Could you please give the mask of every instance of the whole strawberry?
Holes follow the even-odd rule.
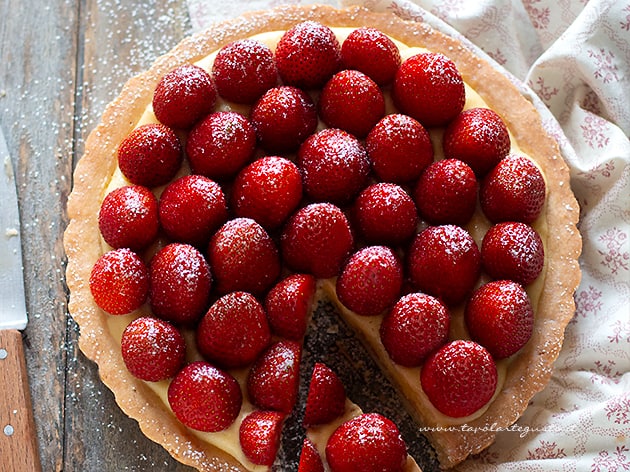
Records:
[[[251,110],[250,119],[254,126],[259,143],[263,148],[272,153],[283,153],[296,151],[304,140],[315,131],[318,123],[317,112],[315,105],[310,96],[304,91],[296,87],[288,86],[280,86],[268,90],[256,103]]]
[[[265,92],[276,85],[278,78],[277,70],[272,51],[264,44],[253,39],[242,39],[230,43],[224,46],[218,51],[212,67],[212,76],[215,82],[219,95],[228,101],[246,104],[252,104]]]
[[[207,310],[212,284],[212,276],[207,262],[201,253],[194,247],[184,243],[172,243],[166,246],[153,256],[150,265],[151,286],[150,291],[150,304],[155,315],[166,320],[182,324],[188,324],[196,322]]]
[[[306,21],[296,25],[285,32],[277,44],[275,52],[277,68],[283,82],[287,85],[291,85],[306,89],[320,88],[330,77],[340,69],[341,61],[341,48],[335,35],[329,27],[313,21]]]
[[[277,247],[269,235],[262,226],[252,219],[248,218],[236,218],[225,223],[212,237],[208,247],[208,258],[216,283],[216,289],[219,294],[225,294],[237,290],[250,292],[255,295],[260,295],[264,293],[274,284],[280,273],[280,260]]]
[[[327,128],[309,137],[301,146],[298,153],[298,165],[302,173],[304,190],[307,196],[316,201],[328,201],[332,203],[346,203],[355,196],[366,186],[370,168],[370,163],[364,147],[354,136],[342,130],[333,128]]]
[[[314,298],[316,287],[316,281],[312,275],[304,274],[292,274],[278,282],[268,293],[264,302],[265,311],[272,332],[278,336],[295,341],[299,341],[304,337]]]
[[[504,280],[490,282],[482,286],[473,293],[465,309],[465,318],[467,327],[472,339],[483,345],[496,359],[506,358],[520,350],[530,338],[533,330],[534,315],[530,300],[524,289],[516,282]]]
[[[233,176],[252,159],[255,151],[256,141],[255,129],[249,120],[239,113],[229,111],[213,112],[194,126],[190,132],[186,144],[186,154],[193,173],[203,175],[212,179],[222,180]]]
[[[146,265],[136,253],[126,248],[121,248],[107,252],[100,257],[93,266],[89,280],[90,290],[96,304],[103,310],[113,315],[124,315],[132,312],[139,308],[146,302],[149,291],[149,274]]]
[[[298,472],[324,472],[325,470],[321,457],[316,447],[311,440],[306,437],[303,442],[303,446],[300,454],[300,458],[298,466]]]
[[[386,35],[375,28],[361,27],[351,32],[343,42],[341,48],[341,58],[344,69],[356,69],[367,75],[379,85],[385,85],[391,83],[401,63],[400,53],[394,42]]]
[[[239,384],[233,376],[203,361],[196,361],[183,368],[170,383],[168,390],[168,402],[175,416],[187,427],[204,432],[217,432],[226,429],[236,420],[242,405],[242,395]]]
[[[392,421],[377,413],[366,413],[358,416],[344,423],[335,430],[329,439],[326,448],[326,457],[332,472],[338,472],[376,471],[391,472],[401,472],[407,459],[407,449],[398,429]]]
[[[196,333],[197,346],[202,355],[210,361],[226,368],[242,367],[252,363],[269,344],[271,338],[269,328],[263,307],[253,295],[245,292],[232,292],[223,296],[213,303],[198,325]]]
[[[433,405],[445,415],[457,418],[471,415],[489,402],[495,392],[497,384],[497,369],[495,363],[490,354],[484,347],[472,341],[464,340],[455,340],[445,345],[429,357],[425,362],[421,371],[421,380],[422,388]]]
[[[143,380],[155,382],[173,377],[182,367],[185,361],[186,347],[185,341],[179,330],[170,323],[153,317],[143,316],[132,321],[124,330],[121,340],[121,351],[124,363],[129,371],[136,377]]]
[[[334,75],[325,85],[321,93],[319,103],[319,113],[321,118],[329,127],[342,129],[360,138],[365,138],[372,128],[385,115],[385,103],[383,95],[378,85],[366,75],[356,70],[344,70]]]
[[[231,199],[233,212],[236,216],[253,219],[266,229],[271,230],[280,227],[297,207],[302,199],[302,180],[299,169],[293,162],[281,157],[273,156],[266,156],[255,161],[243,169],[237,176],[233,185]]]
[[[165,184],[171,180],[180,168],[183,158],[181,143],[172,129],[160,123],[151,123],[142,125],[135,129],[123,140],[118,149],[118,164],[122,173],[131,183],[151,188]]]
[[[353,237],[348,220],[340,208],[329,203],[315,203],[302,208],[295,213],[284,227],[281,237],[281,248],[283,260],[289,268],[295,271],[309,273],[318,278],[326,278],[338,275],[342,267],[352,250],[354,243]]]
[[[471,218],[475,210],[477,202],[477,181],[473,170],[465,163],[457,159],[445,159],[435,162],[428,166],[421,176],[414,190],[413,196],[421,217],[432,224],[450,224],[465,225]]]
[[[239,429],[239,441],[244,454],[254,464],[271,467],[275,460],[279,448],[283,422],[285,417],[282,413],[271,411],[254,411],[243,419]]]
[[[303,422],[305,427],[329,423],[344,414],[345,409],[346,397],[345,390],[341,381],[335,373],[323,363],[316,363],[312,373],[308,391]]]
[[[453,61],[442,54],[428,52],[415,55],[404,61],[395,76],[392,92],[395,105],[401,112],[411,116],[427,127],[444,126],[452,120],[462,111],[465,101],[465,87],[461,75]]]
[[[452,121],[446,129],[443,138],[443,146],[445,157],[449,159],[458,159],[467,163],[473,170],[477,176],[482,177],[505,157],[507,156],[510,150],[510,138],[507,128],[499,115],[491,109],[485,108],[472,108],[462,112]]]
[[[356,228],[363,239],[370,243],[396,246],[409,240],[415,233],[418,223],[418,217],[416,207],[412,198],[403,188],[395,184],[382,182],[370,186],[361,192],[355,201],[352,213]]]
[[[212,111],[216,102],[217,94],[215,85],[210,75],[202,68],[192,64],[183,64],[164,75],[156,87],[152,101],[153,110],[158,120],[167,126],[177,129],[189,129],[200,119]]]
[[[518,221],[531,224],[539,215],[545,202],[546,186],[544,178],[540,170],[532,160],[524,156],[510,155],[501,161],[484,179],[480,188],[480,201],[482,210],[488,219],[494,223],[505,221]]]
[[[344,267],[336,283],[337,296],[344,306],[362,316],[374,316],[380,314],[395,303],[401,292],[403,281],[403,270],[402,263],[390,248],[385,246],[368,246],[358,251],[352,256]]]
[[[533,282],[540,274],[544,265],[544,245],[538,233],[529,225],[517,222],[505,222],[492,226],[487,232],[483,239],[481,247],[481,256],[484,269],[493,279],[510,279],[524,286]]]
[[[419,122],[409,116],[400,114],[389,114],[380,120],[369,133],[366,140],[366,147],[374,172],[379,179],[386,182],[401,183],[406,183],[414,181],[420,176],[422,172],[433,160],[434,154],[429,134]]]
[[[151,244],[157,236],[159,227],[157,199],[151,191],[145,187],[133,185],[118,188],[109,193],[104,199],[99,212],[98,219],[99,229],[106,243],[115,248],[127,247],[135,251],[141,251]]]
[[[445,305],[436,298],[422,293],[411,293],[401,298],[385,316],[381,324],[380,331],[381,340],[392,360],[401,365],[410,367],[419,366],[428,355],[447,342],[450,325],[450,314]]]
[[[159,221],[166,235],[173,240],[205,248],[212,235],[228,218],[227,206],[225,196],[219,184],[208,178],[200,175],[187,175],[174,181],[167,186],[161,195],[159,203]]]
[[[480,252],[474,240],[466,230],[456,225],[429,226],[415,237],[407,256],[409,273],[412,283],[419,290],[441,299],[448,305],[455,305],[463,301],[467,295],[471,292],[479,277],[481,267]]]
[[[281,412],[286,414],[290,413],[296,403],[299,381],[299,367],[301,356],[301,345],[292,341],[278,341],[267,349],[252,366],[247,379],[247,389],[248,395],[253,404],[260,408]]]

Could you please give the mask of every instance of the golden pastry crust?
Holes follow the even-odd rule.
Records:
[[[491,425],[508,426],[518,419],[535,393],[541,390],[550,378],[553,364],[561,348],[565,328],[574,313],[573,294],[581,276],[577,261],[582,242],[576,228],[578,207],[569,186],[569,173],[555,141],[545,133],[538,113],[505,76],[471,52],[458,41],[436,31],[424,24],[404,21],[393,15],[376,13],[358,7],[342,10],[321,6],[287,6],[253,13],[217,25],[184,40],[170,52],[158,59],[149,70],[129,80],[118,97],[107,108],[100,123],[87,138],[84,155],[77,165],[74,175],[74,186],[68,202],[69,224],[63,239],[68,260],[66,278],[70,292],[69,311],[80,326],[79,346],[86,356],[97,363],[102,380],[114,393],[122,410],[137,421],[146,436],[164,446],[175,459],[202,470],[245,470],[236,460],[219,449],[200,440],[180,423],[150,388],[127,371],[121,358],[119,341],[108,329],[107,315],[94,304],[88,282],[92,266],[102,252],[97,217],[104,192],[117,166],[116,155],[118,145],[136,124],[151,101],[154,88],[164,74],[180,64],[196,61],[231,41],[267,31],[284,30],[301,21],[314,20],[330,26],[372,26],[411,46],[421,46],[448,56],[456,63],[464,78],[504,119],[522,150],[535,159],[547,177],[548,196],[543,217],[548,230],[545,246],[547,257],[544,276],[545,283],[536,310],[535,330],[531,340],[512,362],[502,390],[482,417],[470,423],[470,427]],[[451,467],[488,446],[494,440],[495,432],[434,431],[428,433],[443,467]]]

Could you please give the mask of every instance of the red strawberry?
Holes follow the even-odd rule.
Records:
[[[153,317],[143,316],[132,321],[124,330],[121,341],[121,351],[124,362],[127,368],[135,377],[147,381],[159,381],[173,377],[181,368],[185,362],[186,348],[185,341],[179,330],[169,323]]]
[[[192,246],[180,243],[172,243],[163,248],[152,258],[150,266],[151,283],[150,294],[150,302],[152,310],[159,317],[177,323],[187,324],[195,322],[207,310],[212,282],[212,276],[207,262],[201,253]]]
[[[510,150],[510,138],[507,128],[499,115],[492,110],[485,108],[472,108],[462,112],[452,121],[446,129],[443,138],[444,157],[458,159],[467,163],[474,171],[477,176],[482,177],[502,159],[507,156]]]
[[[176,180],[167,186],[161,195],[159,205],[159,218],[161,225],[168,237],[174,240],[205,248],[212,234],[227,220],[228,214],[225,197],[220,185],[206,177],[199,175],[188,175]]]
[[[484,347],[472,341],[464,340],[456,340],[445,345],[429,357],[424,364],[421,371],[421,386],[431,402],[439,411],[448,416],[455,417],[464,417],[474,413],[489,402],[495,392],[497,383],[497,369],[495,363],[490,354]]]
[[[328,201],[334,203],[345,203],[355,196],[366,186],[370,167],[370,163],[364,147],[354,136],[342,130],[333,128],[327,128],[309,137],[301,146],[298,153],[298,165],[302,173],[305,194],[312,199],[318,201]]]
[[[329,203],[315,203],[302,208],[295,213],[289,220],[284,229],[281,238],[281,248],[284,261],[294,271],[310,273],[317,278],[326,278],[338,275],[353,247],[353,238],[348,220],[342,211],[337,207]]]
[[[385,114],[385,103],[383,95],[378,85],[366,75],[356,70],[344,70],[334,75],[325,85],[321,93],[319,103],[319,113],[321,118],[329,127],[342,129],[360,138],[365,138],[372,128]]]
[[[505,221],[518,221],[531,224],[539,215],[545,201],[546,187],[543,175],[535,163],[527,157],[512,155],[502,160],[486,177],[483,181],[480,190],[480,201],[482,209],[488,219],[494,223]]]
[[[255,128],[257,137],[261,146],[269,152],[276,153],[293,152],[297,150],[302,142],[315,131],[318,123],[316,107],[309,95],[301,89],[290,86],[280,86],[269,90],[259,99],[250,112],[250,118]]]
[[[316,363],[313,370],[310,383],[307,397],[303,422],[305,427],[329,423],[343,414],[345,410],[346,396],[344,387],[341,381],[335,373],[325,365],[321,363]]]
[[[211,239],[208,249],[209,262],[216,281],[216,289],[218,293],[223,294],[239,290],[250,292],[255,295],[261,295],[271,287],[280,274],[280,260],[277,248],[267,232],[255,221],[249,218],[236,218],[225,223],[214,235]]]
[[[462,77],[453,61],[439,53],[426,52],[412,56],[402,63],[395,76],[392,92],[394,102],[398,109],[416,119],[425,126],[443,126],[455,118],[462,110],[465,103],[465,89]]]
[[[341,58],[344,69],[357,69],[371,78],[379,85],[386,85],[392,81],[401,63],[400,53],[394,42],[385,34],[374,28],[362,27],[351,32],[344,41],[341,47]]]
[[[510,279],[524,286],[533,282],[542,271],[544,263],[544,247],[541,239],[537,232],[527,224],[516,222],[504,222],[491,227],[483,238],[481,249],[481,255],[483,267],[493,279]]]
[[[151,244],[157,235],[159,227],[157,199],[151,191],[145,187],[133,185],[118,188],[109,193],[104,199],[99,212],[98,219],[99,228],[104,240],[114,248],[126,247],[138,252]]]
[[[153,110],[158,120],[167,126],[178,129],[189,129],[200,119],[212,111],[217,100],[217,91],[210,75],[202,68],[192,64],[183,64],[163,76],[156,88],[152,100]]]
[[[421,365],[424,358],[448,341],[450,318],[448,309],[437,298],[421,293],[412,293],[401,298],[383,319],[380,329],[380,336],[383,344],[393,361],[401,365],[411,367]]]
[[[363,316],[373,316],[381,313],[392,305],[400,295],[403,282],[403,270],[402,263],[390,248],[385,246],[369,246],[360,250],[353,255],[343,269],[336,283],[336,290],[339,300],[349,309]]]
[[[341,48],[335,35],[329,27],[313,21],[306,21],[296,25],[285,32],[277,44],[275,52],[278,71],[285,84],[307,89],[320,88],[333,74],[339,70],[341,62],[340,55]]]
[[[172,129],[160,123],[144,124],[135,129],[123,140],[118,149],[118,162],[121,172],[131,183],[148,187],[157,187],[170,181],[179,170],[183,159],[182,148],[180,141]]]
[[[215,82],[219,95],[228,101],[237,103],[252,104],[265,92],[276,85],[278,78],[277,71],[272,51],[264,44],[253,39],[242,39],[225,45],[218,51],[212,67],[212,76]]]
[[[271,338],[269,328],[263,308],[254,296],[248,293],[239,291],[226,294],[215,302],[201,320],[197,328],[196,335],[198,349],[207,359],[223,367],[230,368],[246,366],[254,361],[269,344]]]
[[[269,324],[273,333],[281,337],[296,341],[300,341],[305,334],[308,320],[311,310],[316,288],[316,282],[313,276],[305,274],[293,274],[280,281],[270,290],[265,299],[265,310]]]
[[[480,252],[475,242],[467,231],[458,226],[452,225],[430,226],[417,235],[407,255],[409,271],[412,282],[417,289],[441,299],[449,305],[455,305],[461,302],[473,288],[480,275]]]
[[[189,134],[186,146],[186,153],[193,173],[203,175],[210,178],[220,180],[233,176],[252,159],[255,151],[256,137],[254,128],[248,119],[236,112],[226,111],[211,114],[195,125]]]
[[[374,471],[393,472],[401,472],[407,460],[407,449],[398,429],[392,421],[376,413],[366,413],[358,416],[344,423],[336,429],[329,439],[326,448],[326,457],[332,471],[339,472]]]
[[[289,414],[296,404],[299,381],[299,367],[301,356],[301,345],[292,341],[278,341],[267,349],[252,366],[247,379],[247,389],[249,397],[253,404],[262,409],[267,409]]]
[[[282,225],[299,204],[302,198],[302,180],[299,169],[294,163],[282,157],[266,156],[255,161],[242,170],[235,179],[231,197],[232,209],[236,216],[251,218],[255,220],[262,226],[269,230],[276,228]]]
[[[242,395],[239,384],[233,376],[203,361],[197,361],[186,366],[179,372],[170,384],[168,390],[168,400],[172,410],[177,418],[186,426],[193,429],[206,432],[217,432],[226,429],[234,422],[238,415],[242,404]]]
[[[285,417],[282,413],[271,411],[254,411],[244,418],[239,429],[239,438],[241,447],[245,456],[254,464],[271,467],[275,460],[279,448],[283,422]]]
[[[470,220],[475,210],[477,201],[477,181],[473,170],[465,163],[456,159],[445,159],[433,163],[423,172],[414,190],[413,196],[419,212],[422,217],[432,224],[453,224],[464,225]]]
[[[518,283],[507,280],[491,281],[482,286],[474,292],[467,304],[465,312],[466,325],[472,338],[486,348],[497,359],[509,357],[523,347],[530,338],[533,330],[533,310],[528,296],[524,289]]]
[[[434,154],[429,134],[419,122],[409,116],[400,114],[390,114],[381,119],[369,133],[366,140],[366,148],[372,164],[372,168],[377,177],[383,181],[397,183],[404,183],[416,180],[427,166],[433,162]]]
[[[390,183],[376,183],[367,188],[356,198],[353,210],[353,214],[357,229],[363,238],[370,243],[378,244],[397,245],[409,240],[416,231],[418,220],[416,207],[412,199],[401,186]]]
[[[93,266],[89,281],[90,289],[95,302],[101,309],[113,315],[122,315],[130,313],[137,309],[146,302],[149,291],[149,275],[146,265],[137,254],[126,248],[122,248],[107,252],[101,256]]]
[[[298,467],[298,472],[323,472],[325,471],[323,463],[318,451],[313,442],[306,437],[303,442],[303,446],[301,451],[299,464]]]

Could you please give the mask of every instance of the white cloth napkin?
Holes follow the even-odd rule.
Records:
[[[558,470],[599,471],[630,471],[630,139],[630,1],[600,0],[413,0],[331,0],[316,2],[295,0],[291,2],[256,0],[237,2],[215,2],[211,0],[187,0],[193,28],[197,30],[246,11],[268,8],[284,3],[325,3],[337,6],[360,4],[377,11],[391,11],[406,19],[422,21],[462,39],[482,55],[487,55],[516,78],[523,92],[541,110],[546,128],[558,139],[571,172],[572,186],[581,207],[580,229],[584,246],[580,261],[583,272],[582,281],[576,293],[577,311],[566,331],[565,344],[556,364],[552,379],[546,389],[534,398],[525,413],[512,430],[500,432],[492,446],[457,469],[468,471],[554,471]]]

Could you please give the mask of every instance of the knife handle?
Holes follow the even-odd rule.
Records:
[[[27,374],[21,333],[16,330],[0,330],[0,471],[5,472],[41,472],[41,468]]]

